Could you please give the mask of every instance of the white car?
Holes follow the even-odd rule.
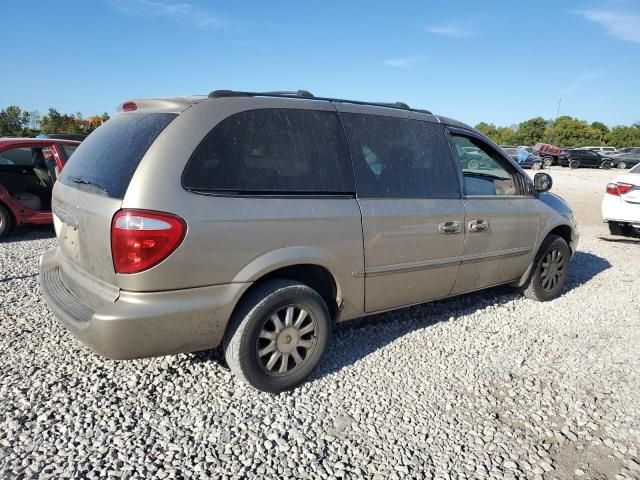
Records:
[[[597,152],[603,155],[614,155],[618,153],[617,149],[615,147],[603,146],[586,146],[588,147],[583,147],[583,149],[588,150],[592,150]]]
[[[618,235],[636,237],[640,237],[640,163],[626,173],[616,178],[615,182],[609,183],[606,188],[606,193],[602,202],[602,213],[603,221],[608,223],[611,235]]]

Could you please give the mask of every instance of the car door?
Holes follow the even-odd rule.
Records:
[[[583,151],[583,159],[581,162],[583,166],[594,167],[599,166],[602,162],[602,158],[599,154],[594,151],[588,150]]]
[[[356,176],[357,197],[361,209],[365,259],[365,270],[356,274],[365,275],[365,312],[373,312],[421,302],[449,295],[455,283],[464,247],[464,210],[456,171],[442,126],[431,116],[382,108],[337,104],[348,137]]]
[[[523,174],[504,155],[478,135],[463,129],[449,129],[449,137],[455,154],[462,147],[473,146],[483,158],[482,167],[476,169],[466,168],[459,161],[465,211],[465,240],[463,258],[457,280],[452,293],[457,294],[516,280],[525,272],[532,259],[538,233],[540,216],[536,199],[527,193]]]

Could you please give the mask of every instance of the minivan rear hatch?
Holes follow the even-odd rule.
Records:
[[[56,231],[60,247],[62,278],[80,289],[109,290],[107,286],[116,286],[116,277],[111,252],[110,235],[113,216],[121,207],[123,199],[132,177],[150,146],[171,121],[177,117],[177,113],[136,113],[120,114],[97,129],[79,146],[67,164],[54,188],[52,206]]]

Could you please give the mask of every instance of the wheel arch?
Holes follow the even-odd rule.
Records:
[[[548,226],[540,237],[535,248],[535,252],[527,269],[520,279],[512,284],[512,286],[519,287],[523,286],[527,281],[531,275],[541,248],[547,238],[551,235],[556,235],[564,239],[568,246],[572,256],[573,256],[574,250],[572,246],[574,243],[574,229],[571,225],[562,223],[550,226]]]
[[[17,219],[14,212],[13,212],[12,208],[3,201],[0,198],[0,206],[4,208],[8,213],[10,221],[9,230],[10,231],[14,229],[17,225]]]
[[[341,306],[342,298],[342,292],[339,281],[332,272],[330,253],[317,247],[289,247],[261,255],[248,264],[236,276],[232,282],[248,282],[252,284],[243,294],[237,302],[236,307],[257,287],[267,281],[274,279],[287,279],[296,281],[304,284],[315,290],[326,302],[332,317],[335,318]]]

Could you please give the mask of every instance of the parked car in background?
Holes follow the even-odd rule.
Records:
[[[618,152],[616,148],[615,147],[603,146],[585,146],[587,147],[582,147],[583,149],[588,150],[596,151],[602,155],[609,156],[614,155]]]
[[[639,148],[640,150],[640,147],[625,147],[617,150],[617,155],[621,154],[628,153],[637,148]]]
[[[537,156],[542,158],[544,166],[548,167],[550,166],[559,164],[558,158],[561,152],[560,148],[554,145],[542,143],[537,143],[533,148],[533,154]]]
[[[559,164],[564,167],[577,168],[585,167],[609,169],[613,165],[611,157],[601,155],[597,152],[592,150],[578,149],[570,149],[568,150],[562,150],[562,151],[559,157]]]
[[[634,147],[625,152],[612,157],[612,161],[613,167],[621,169],[626,169],[634,166],[640,164],[640,147]]]
[[[534,170],[538,170],[543,168],[543,160],[524,149],[519,147],[502,147],[503,151],[508,155],[515,161],[523,168],[529,168]]]
[[[58,175],[71,155],[80,143],[76,141],[26,138],[0,138],[0,238],[5,237],[15,226],[33,224],[52,224],[51,201],[52,189]]]
[[[315,97],[308,92],[251,93],[214,90],[209,96],[125,101],[114,118],[102,125],[81,144],[54,187],[53,206],[58,246],[40,259],[40,284],[47,304],[68,329],[95,350],[108,357],[122,359],[200,350],[222,345],[228,365],[238,378],[263,391],[278,392],[302,383],[315,368],[329,345],[332,323],[503,284],[510,284],[532,299],[547,301],[560,296],[578,240],[575,218],[568,204],[550,192],[552,177],[539,171],[533,179],[487,138],[462,122],[399,104],[383,104]],[[460,154],[480,156],[482,167],[472,168]]]
[[[602,213],[603,221],[607,223],[611,234],[633,237],[640,237],[640,163],[628,172],[620,176],[613,182],[608,184],[606,188],[606,192],[602,202]]]

